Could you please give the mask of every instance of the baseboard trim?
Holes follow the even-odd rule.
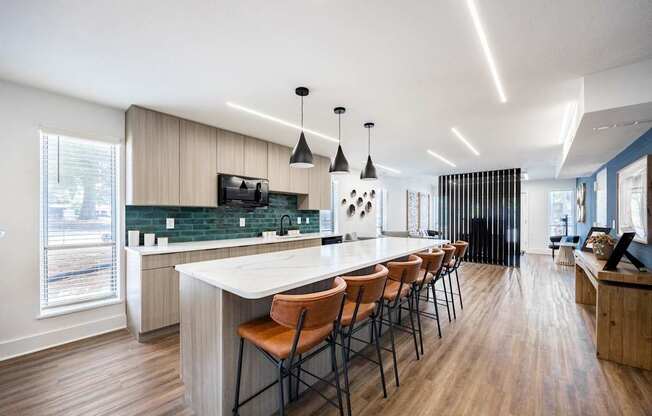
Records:
[[[119,314],[113,316],[72,326],[6,341],[0,342],[0,361],[6,360],[50,348],[117,330],[126,328],[126,314]]]

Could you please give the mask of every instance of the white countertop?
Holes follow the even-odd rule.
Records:
[[[209,284],[248,299],[257,299],[272,295],[383,262],[444,244],[449,240],[386,237],[382,238],[278,252],[177,265],[176,270],[183,274],[199,279]]]
[[[342,235],[329,232],[311,233],[301,234],[296,237],[281,237],[265,238],[261,237],[200,241],[176,243],[170,243],[167,247],[151,246],[125,247],[126,250],[142,255],[147,255],[164,254],[193,251],[245,246],[267,244],[313,239],[327,237],[339,236]]]

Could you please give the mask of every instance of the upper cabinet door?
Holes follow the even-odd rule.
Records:
[[[320,187],[320,210],[331,210],[332,208],[331,202],[332,196],[332,185],[331,176],[329,171],[331,162],[329,158],[321,157],[321,161],[320,172],[321,170],[320,178],[321,182]]]
[[[239,134],[224,130],[218,128],[217,139],[217,172],[220,173],[236,175],[244,175],[244,137]]]
[[[179,134],[180,124],[177,118],[156,112],[132,106],[127,112],[126,128],[127,182],[127,205],[179,205]]]
[[[281,192],[290,192],[290,169],[289,165],[290,151],[288,147],[273,143],[268,143],[268,170],[267,177],[269,181],[269,185],[270,191]]]
[[[217,132],[215,128],[181,119],[180,130],[180,205],[185,206],[217,206]]]
[[[244,175],[246,176],[258,178],[268,178],[268,143],[264,141],[250,137],[245,137],[244,142]]]
[[[296,168],[290,167],[290,192],[298,194],[309,194],[310,171],[316,168]],[[315,160],[317,159],[315,155]]]

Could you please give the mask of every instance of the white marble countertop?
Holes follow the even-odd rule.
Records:
[[[341,234],[326,232],[321,233],[307,233],[294,237],[278,237],[266,238],[260,237],[201,241],[175,243],[169,243],[166,247],[152,246],[125,247],[126,250],[142,255],[149,255],[164,254],[193,251],[245,246],[267,244],[313,239],[327,237],[340,236]]]
[[[263,254],[177,265],[176,270],[183,274],[199,279],[209,284],[247,299],[259,299],[349,272],[444,244],[447,240],[388,237],[382,238]]]

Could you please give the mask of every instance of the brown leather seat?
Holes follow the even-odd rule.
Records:
[[[289,358],[296,330],[278,324],[269,317],[263,317],[243,324],[238,327],[238,334],[253,344],[268,352],[278,359],[284,359]],[[323,326],[313,329],[302,329],[296,351],[299,354],[308,351],[322,342],[330,333],[333,329],[332,322]]]
[[[432,253],[426,252],[416,253],[423,261],[421,267],[418,278],[415,283],[419,285],[423,285],[431,282],[438,270],[441,268],[442,262],[445,256],[445,252],[440,249],[433,249]]]
[[[455,248],[456,250],[454,254],[456,260],[461,259],[464,257],[468,249],[469,245],[469,243],[462,240],[457,240],[456,242],[452,244]]]
[[[241,324],[238,328],[238,335],[279,359],[287,359],[291,352],[301,314],[305,311],[303,323],[296,350],[297,354],[306,352],[326,339],[333,332],[333,324],[339,314],[346,288],[346,282],[339,277],[334,280],[333,288],[325,291],[301,295],[287,295],[283,294],[275,295],[271,307],[270,316],[257,319]]]
[[[359,322],[369,317],[374,311],[377,305],[377,301],[381,298],[387,277],[388,273],[388,269],[381,264],[374,266],[373,273],[366,275],[355,275],[341,276],[347,284],[346,291],[347,295],[341,319],[341,326],[349,326],[352,322],[356,304],[360,290],[362,290],[362,294],[356,317],[356,322]]]
[[[442,260],[442,267],[446,267],[450,268],[453,264],[454,266],[454,261],[453,257],[456,251],[457,250],[455,246],[447,244],[442,247],[442,251],[444,251],[444,257]]]
[[[419,271],[423,262],[421,258],[415,255],[410,255],[407,261],[392,261],[387,263],[388,272],[388,279],[383,296],[385,300],[394,301],[397,296],[404,298],[409,294],[411,286],[417,279],[419,275]],[[401,293],[399,294],[399,289],[400,287]],[[401,281],[403,282],[401,287]]]

